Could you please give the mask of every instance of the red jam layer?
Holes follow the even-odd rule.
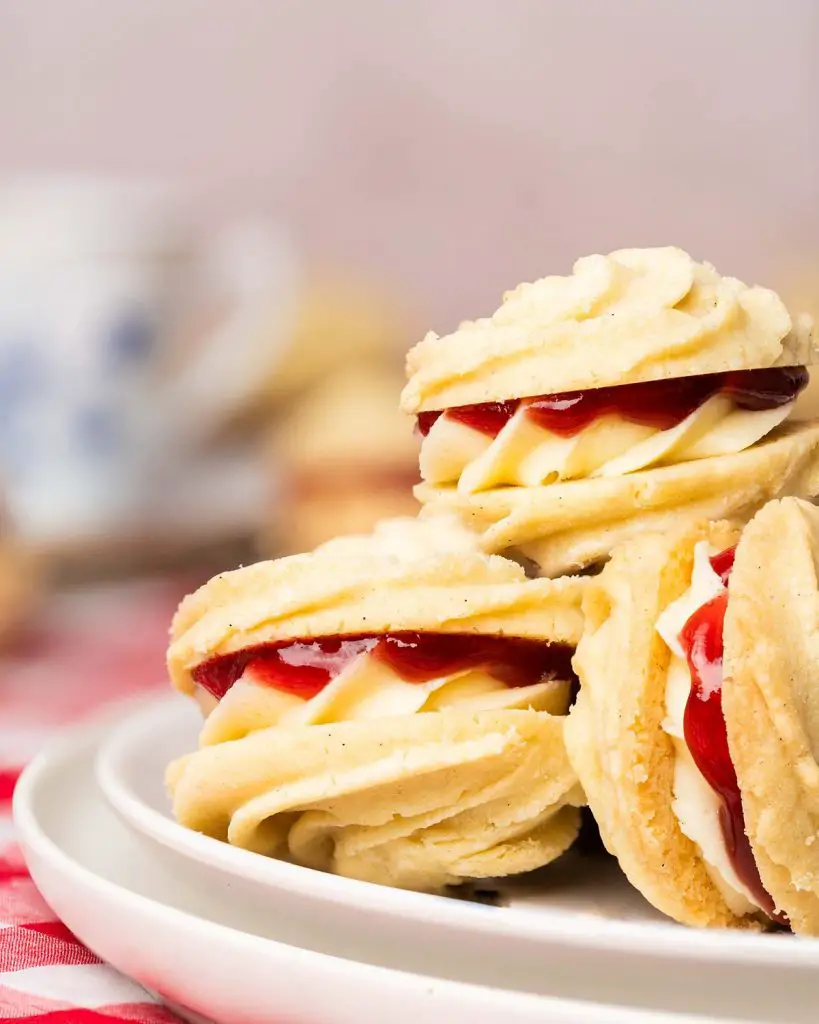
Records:
[[[247,669],[252,669],[257,680],[282,691],[307,699],[316,695],[355,658],[364,653],[371,653],[407,682],[422,683],[449,674],[470,669],[482,669],[509,687],[522,687],[553,679],[574,679],[571,663],[573,649],[564,645],[529,639],[511,637],[412,632],[396,632],[377,635],[334,636],[262,644],[210,659],[192,670],[193,680],[219,701]]]
[[[527,416],[541,427],[559,436],[573,437],[603,415],[616,414],[628,421],[664,430],[676,426],[714,394],[720,393],[730,397],[736,407],[755,411],[775,408],[793,401],[808,383],[809,375],[806,367],[782,367],[686,377],[555,394],[451,408],[442,412],[425,412],[418,415],[418,429],[425,437],[436,420],[443,415],[492,437],[496,436],[521,405],[525,406]]]
[[[689,667],[692,684],[684,715],[684,730],[686,742],[699,771],[721,800],[720,823],[728,854],[737,875],[761,908],[772,918],[782,924],[788,924],[784,916],[775,914],[774,902],[763,886],[746,831],[741,796],[729,748],[721,698],[723,675],[723,630],[728,594],[722,593],[701,607],[689,618],[679,636]],[[727,587],[736,549],[730,548],[711,559],[712,566]]]
[[[721,579],[723,586],[728,587],[730,577],[734,563],[736,551],[736,546],[725,550],[710,558],[710,563],[713,570]]]

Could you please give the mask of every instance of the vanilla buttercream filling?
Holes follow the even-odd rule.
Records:
[[[457,483],[458,492],[470,494],[505,485],[538,486],[559,481],[592,477],[616,477],[658,466],[741,452],[761,440],[790,416],[796,402],[765,410],[749,410],[736,407],[729,397],[715,393],[677,425],[667,429],[636,423],[616,414],[606,414],[569,437],[553,433],[530,419],[523,403],[494,438],[443,414],[433,423],[421,445],[420,468],[423,480],[440,485]]]
[[[197,684],[195,693],[207,718],[200,741],[205,745],[239,738],[257,729],[278,726],[322,725],[346,721],[386,718],[452,709],[486,711],[532,709],[561,715],[568,709],[570,683],[566,680],[547,680],[527,686],[511,687],[481,669],[465,669],[424,682],[408,682],[380,659],[368,652],[353,658],[317,695],[307,699],[278,689],[260,680],[251,665],[219,702]]]
[[[710,558],[719,553],[710,547],[706,540],[696,544],[691,585],[681,597],[666,608],[656,623],[656,629],[671,652],[666,684],[666,713],[662,726],[674,744],[674,798],[672,807],[682,831],[696,846],[714,883],[720,891],[727,905],[735,915],[742,916],[761,909],[750,892],[737,875],[727,850],[720,821],[721,800],[700,772],[686,742],[684,728],[684,713],[691,689],[691,676],[679,636],[688,619],[700,608],[725,591],[722,581],[711,565]]]

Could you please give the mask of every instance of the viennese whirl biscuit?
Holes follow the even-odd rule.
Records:
[[[810,317],[792,317],[775,292],[726,277],[675,248],[625,250],[578,260],[570,277],[549,277],[515,289],[492,317],[463,324],[448,337],[428,336],[409,353],[402,408],[417,417],[421,435],[419,500],[434,512],[447,509],[481,531],[487,551],[517,551],[538,564],[543,575],[557,575],[599,561],[627,536],[684,517],[691,524],[704,514],[747,518],[772,496],[816,494],[819,429],[815,424],[788,424],[797,397],[808,381],[806,366],[817,359]]]
[[[476,550],[473,536],[450,521],[395,520],[382,524],[372,536],[335,539],[312,552],[221,574],[183,602],[174,621],[167,663],[175,686],[198,697],[207,713],[199,749],[169,767],[168,779],[177,818],[189,827],[246,848],[347,875],[405,887],[431,889],[473,878],[512,874],[544,865],[565,850],[576,836],[582,794],[565,752],[563,733],[572,676],[570,660],[582,628],[580,602],[586,579],[527,580],[520,565]]]
[[[617,550],[601,575],[591,582],[583,604],[587,624],[574,661],[582,685],[566,729],[568,749],[606,844],[633,883],[655,906],[682,922],[695,925],[761,926],[775,920],[801,933],[819,934],[819,657],[817,630],[819,623],[819,508],[789,497],[766,505],[745,527],[721,523],[639,538]]]

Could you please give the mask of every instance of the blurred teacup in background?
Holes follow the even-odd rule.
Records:
[[[144,492],[148,447],[145,428],[152,420],[158,357],[173,321],[181,268],[189,243],[162,192],[149,186],[79,179],[23,180],[0,190],[0,451],[10,511],[24,535],[38,542],[61,542],[105,533],[132,517]]]
[[[267,497],[276,487],[277,469],[263,453],[262,439],[338,370],[394,357],[407,344],[399,313],[371,284],[311,271],[276,225],[261,221],[230,224],[206,237],[194,236],[181,203],[171,189],[143,182],[66,177],[25,179],[0,188],[0,464],[11,517],[23,539],[57,563],[165,563],[181,551],[238,539],[251,540],[270,519]],[[388,400],[397,403],[398,378]]]

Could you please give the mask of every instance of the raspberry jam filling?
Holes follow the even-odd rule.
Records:
[[[425,437],[437,419],[442,415],[494,438],[523,404],[530,419],[544,429],[563,437],[573,437],[599,418],[613,413],[628,421],[662,430],[676,426],[714,395],[722,394],[731,399],[736,408],[753,411],[773,409],[792,402],[807,385],[809,376],[805,367],[781,367],[766,369],[737,371],[623,385],[451,408],[447,410],[420,413],[417,419],[419,432]]]
[[[773,900],[763,886],[746,831],[740,791],[729,748],[721,698],[723,674],[723,629],[728,597],[728,592],[720,594],[702,606],[689,617],[678,638],[686,656],[692,683],[684,714],[684,732],[687,745],[698,769],[708,784],[721,800],[720,824],[727,852],[736,874],[758,905],[776,922],[787,925],[787,918],[775,913]],[[710,559],[712,567],[727,587],[733,565],[735,549],[731,548]]]
[[[573,649],[565,645],[530,639],[509,637],[413,632],[406,631],[374,635],[332,636],[262,644],[207,660],[192,670],[192,678],[217,700],[221,699],[249,667],[258,681],[306,700],[316,696],[355,658],[366,652],[384,663],[407,683],[422,683],[461,671],[481,669],[509,687],[522,687],[554,679],[574,680],[571,664]]]

